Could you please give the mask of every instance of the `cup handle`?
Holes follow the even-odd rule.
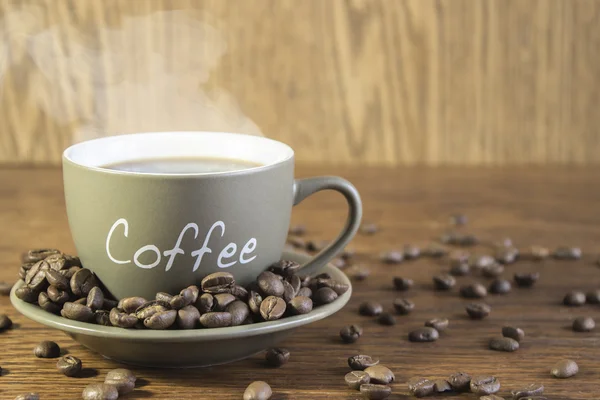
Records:
[[[315,274],[321,269],[343,249],[353,237],[357,231],[360,225],[362,214],[362,203],[358,192],[354,186],[346,180],[339,177],[331,176],[324,176],[295,180],[293,189],[294,197],[294,205],[298,204],[307,197],[317,192],[330,189],[340,192],[345,198],[349,207],[348,217],[344,228],[337,238],[329,245],[301,267],[302,274],[311,275]]]

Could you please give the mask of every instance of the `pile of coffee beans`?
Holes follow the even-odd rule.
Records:
[[[64,254],[54,249],[39,249],[29,251],[24,255],[20,275],[25,284],[17,289],[16,296],[24,301],[38,305],[46,311],[77,321],[124,328],[164,330],[173,329],[217,328],[277,320],[284,317],[309,313],[314,307],[331,303],[348,290],[348,285],[336,281],[325,273],[312,278],[296,275],[300,265],[293,261],[281,260],[259,275],[255,281],[246,287],[237,285],[232,274],[225,272],[216,272],[203,278],[199,286],[193,285],[183,289],[178,294],[157,293],[154,299],[132,297],[114,300],[107,295],[95,274],[82,266],[78,258]],[[0,329],[2,329],[2,318],[0,318]]]
[[[360,391],[363,397],[374,400],[381,399],[385,399],[391,395],[392,389],[389,385],[395,381],[395,374],[387,367],[379,364],[379,360],[367,355],[356,355],[348,358],[348,365],[352,370],[345,375],[345,381],[350,389]]]
[[[133,372],[127,369],[119,368],[108,372],[103,383],[96,383],[88,384],[84,389],[82,393],[82,400],[96,400],[100,399],[105,400],[115,400],[124,395],[133,391],[135,388],[137,378]]]

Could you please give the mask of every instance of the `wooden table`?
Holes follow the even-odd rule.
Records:
[[[356,282],[354,296],[346,308],[331,318],[300,329],[296,335],[282,344],[292,352],[290,363],[277,370],[264,367],[261,355],[229,365],[204,369],[168,370],[134,368],[142,383],[128,399],[240,399],[246,385],[255,380],[268,380],[274,391],[273,399],[356,399],[360,395],[346,388],[343,377],[348,370],[346,358],[359,353],[378,357],[397,374],[392,399],[409,399],[405,382],[412,376],[444,377],[459,370],[474,374],[494,374],[502,383],[501,394],[508,398],[510,390],[532,382],[542,382],[550,399],[600,399],[600,328],[591,333],[573,333],[569,327],[574,317],[587,314],[600,320],[600,305],[569,308],[561,305],[562,296],[571,289],[589,290],[600,287],[600,269],[595,264],[600,228],[598,168],[561,168],[465,169],[461,168],[351,169],[300,167],[297,175],[339,174],[354,182],[364,198],[365,220],[379,223],[382,232],[372,236],[357,236],[352,245],[358,252],[357,261],[371,266],[372,274],[366,281]],[[577,262],[518,263],[507,267],[505,275],[512,276],[514,271],[540,271],[541,277],[534,289],[515,289],[507,296],[489,296],[485,300],[494,308],[489,319],[473,322],[465,317],[464,306],[468,301],[458,297],[457,290],[445,293],[433,292],[431,276],[447,268],[444,262],[424,259],[389,267],[378,263],[379,252],[409,243],[424,245],[447,228],[448,216],[455,212],[467,212],[470,221],[465,230],[491,241],[510,236],[517,245],[543,244],[548,246],[577,245],[584,249],[584,258]],[[2,341],[0,399],[13,399],[18,393],[37,391],[43,399],[78,399],[85,384],[102,381],[107,371],[120,365],[89,351],[62,334],[39,325],[17,314],[6,297],[0,299],[0,311],[8,314],[16,325],[0,335]],[[17,274],[19,254],[28,248],[48,246],[74,252],[65,214],[60,170],[56,169],[4,169],[0,170],[0,222],[3,232],[0,248],[0,280],[14,280]],[[341,196],[321,192],[294,209],[293,222],[307,224],[309,238],[330,239],[341,227],[345,212]],[[84,378],[66,378],[55,370],[55,360],[36,359],[31,353],[36,342],[52,338],[70,353],[83,359],[84,366],[97,371]],[[358,305],[366,299],[380,301],[389,310],[395,297],[409,296],[417,305],[410,316],[398,316],[397,326],[379,326],[372,318],[357,315]],[[487,343],[506,323],[524,328],[527,337],[517,353],[501,353],[488,350]],[[435,316],[450,318],[451,326],[436,343],[409,343],[407,333]],[[578,361],[581,373],[569,380],[556,380],[549,375],[551,365],[564,357]],[[354,322],[364,326],[364,336],[355,344],[342,344],[337,337],[340,327]],[[415,287],[402,295],[392,289],[392,276],[414,278]],[[479,278],[468,277],[459,279],[459,285]],[[472,250],[482,254],[491,250],[480,247]],[[476,395],[464,394],[457,398],[476,399]]]

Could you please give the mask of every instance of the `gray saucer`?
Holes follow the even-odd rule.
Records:
[[[280,320],[226,328],[158,331],[142,330],[132,330],[97,325],[69,320],[44,311],[37,306],[22,301],[15,296],[15,290],[23,284],[22,280],[14,286],[10,296],[13,306],[26,317],[49,327],[59,329],[84,346],[106,357],[120,362],[142,366],[161,367],[200,367],[227,363],[246,358],[275,345],[292,333],[296,328],[322,319],[340,310],[350,299],[352,290],[350,281],[343,272],[328,264],[322,271],[328,273],[336,280],[351,286],[348,291],[330,304],[318,307],[307,314],[285,318]],[[283,258],[297,261],[302,264],[309,260],[309,256],[302,254],[285,252]]]

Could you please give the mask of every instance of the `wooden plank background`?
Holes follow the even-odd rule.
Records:
[[[259,132],[295,146],[299,161],[338,164],[458,164],[593,163],[600,161],[600,0],[169,0],[0,0],[0,163],[58,163],[62,149],[73,142],[105,134],[154,130],[216,129]]]

